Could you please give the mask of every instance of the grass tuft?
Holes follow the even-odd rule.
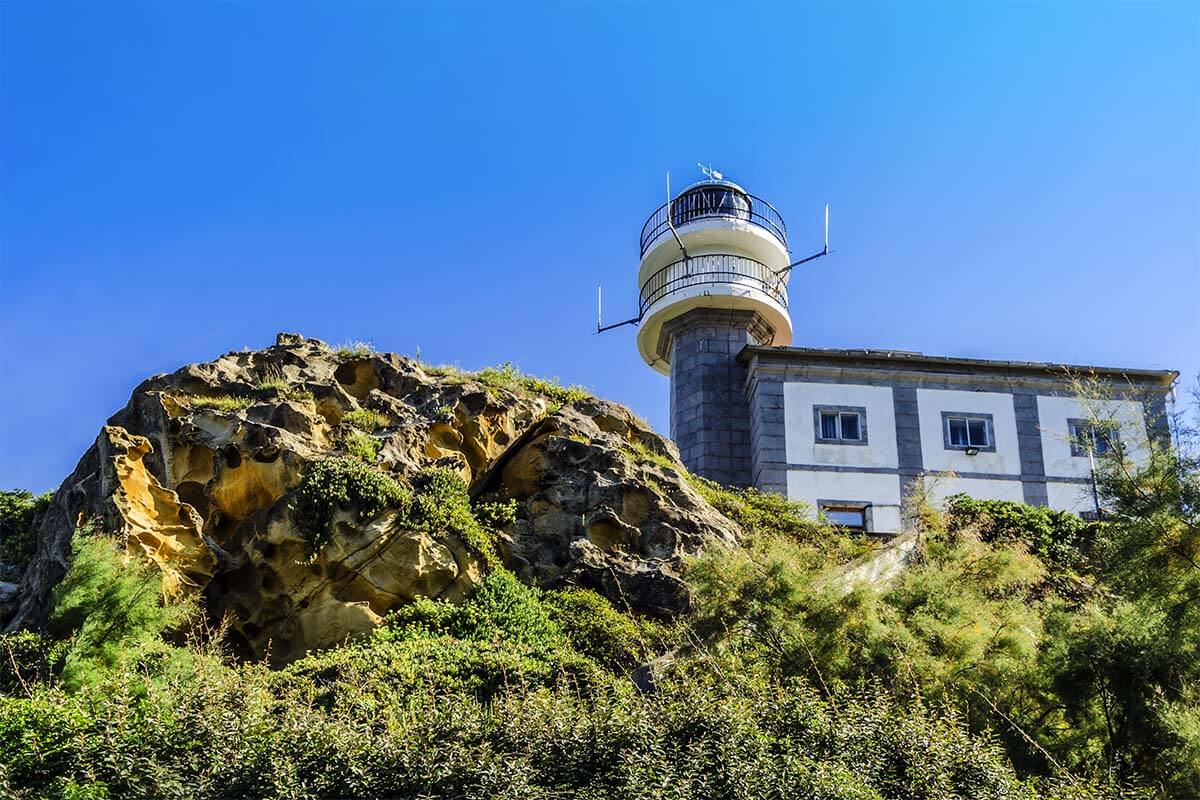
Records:
[[[335,356],[342,361],[368,357],[376,352],[372,343],[368,341],[351,340],[340,344],[334,349]]]
[[[557,378],[545,379],[525,374],[509,361],[497,366],[487,367],[476,372],[471,372],[452,365],[421,365],[426,373],[439,377],[448,383],[459,384],[474,380],[491,389],[503,389],[516,392],[524,391],[543,397],[561,405],[582,402],[586,400],[594,399],[594,395],[585,388],[579,385],[563,386]]]
[[[191,396],[186,398],[186,402],[192,409],[209,409],[224,413],[229,413],[247,408],[252,405],[253,399],[245,397],[240,397],[224,394],[225,395]]]
[[[270,392],[282,392],[286,390],[289,384],[280,368],[274,365],[269,365],[259,370],[257,381],[254,388],[259,391]]]
[[[371,433],[388,425],[389,419],[386,415],[372,409],[358,409],[345,414],[342,419],[342,423],[363,432]]]

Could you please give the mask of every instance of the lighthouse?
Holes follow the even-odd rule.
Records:
[[[796,500],[845,529],[888,536],[912,529],[918,511],[911,500],[920,488],[936,487],[932,501],[962,493],[983,499],[1013,500],[1079,514],[1098,514],[1091,489],[1092,457],[1116,445],[1133,463],[1172,441],[1167,410],[1179,373],[1172,371],[937,356],[907,350],[793,347],[787,281],[795,268],[830,254],[826,205],[824,247],[808,257],[790,257],[788,231],[774,206],[703,166],[705,179],[673,195],[646,220],[640,235],[639,306],[636,317],[605,326],[598,307],[597,332],[636,324],[638,352],[649,366],[670,378],[670,432],[688,469],[726,485],[749,486]],[[1077,396],[1076,374],[1091,375],[1104,386],[1103,413],[1112,421],[1098,428],[1095,403]]]
[[[790,268],[786,225],[774,206],[708,168],[705,179],[686,188],[649,216],[640,235],[638,351],[649,366],[670,377],[670,433],[679,448],[684,464],[694,473],[725,484],[749,486],[752,482],[750,405],[746,390],[747,370],[736,358],[746,345],[785,346],[792,342],[792,327],[788,312],[787,284]]]

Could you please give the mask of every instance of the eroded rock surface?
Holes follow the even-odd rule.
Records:
[[[37,554],[24,573],[7,629],[39,625],[54,586],[66,572],[74,530],[87,523],[116,534],[163,569],[166,590],[202,593],[211,614],[229,616],[235,636],[248,655],[286,661],[375,626],[388,611],[422,596],[458,600],[468,595],[487,569],[486,560],[453,530],[417,530],[393,507],[365,515],[356,507],[341,507],[330,522],[328,539],[314,550],[296,513],[296,493],[310,464],[346,456],[348,432],[360,439],[359,457],[404,483],[431,467],[453,469],[475,497],[518,501],[517,520],[500,531],[499,559],[523,578],[543,586],[574,584],[596,589],[624,608],[661,615],[681,611],[689,601],[679,574],[683,558],[713,544],[733,545],[737,527],[710,507],[681,476],[674,447],[621,406],[594,399],[560,399],[517,384],[483,384],[470,375],[427,368],[394,354],[336,352],[318,340],[282,333],[272,348],[234,353],[142,382],[126,407],[111,418],[42,516]],[[346,420],[360,420],[368,409],[373,423],[355,428]]]

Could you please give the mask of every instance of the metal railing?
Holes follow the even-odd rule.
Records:
[[[716,284],[730,284],[741,285],[763,291],[787,309],[787,291],[783,278],[778,272],[755,260],[740,256],[725,254],[710,254],[691,257],[674,262],[657,271],[646,280],[640,291],[640,316],[644,316],[648,308],[671,292],[688,287]]]
[[[717,193],[703,188],[688,191],[656,210],[644,224],[640,239],[640,256],[644,256],[652,242],[669,230],[672,223],[678,228],[696,220],[717,218],[741,220],[757,226],[769,232],[787,249],[786,227],[779,212],[768,202],[755,196],[735,191]]]

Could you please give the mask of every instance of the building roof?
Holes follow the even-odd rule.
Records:
[[[1168,388],[1174,384],[1179,375],[1178,371],[1164,370],[1132,369],[1055,363],[965,358],[929,355],[912,351],[860,349],[811,348],[748,345],[739,352],[736,360],[745,364],[756,358],[791,361],[809,364],[823,364],[961,374],[983,373],[1050,377],[1061,379],[1068,374],[1122,380]]]

